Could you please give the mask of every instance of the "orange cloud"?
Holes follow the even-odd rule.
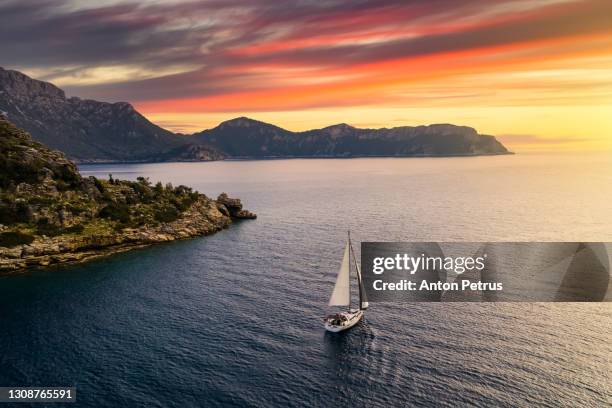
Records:
[[[213,95],[202,98],[184,98],[139,103],[138,107],[147,113],[170,112],[287,110],[310,107],[360,105],[395,103],[407,100],[412,103],[422,102],[414,99],[414,94],[407,98],[403,92],[425,84],[436,87],[454,89],[454,82],[463,76],[506,72],[514,73],[554,67],[558,64],[601,55],[612,55],[612,33],[532,41],[526,43],[492,46],[466,50],[355,65],[344,69],[335,68],[306,71],[297,74],[293,81],[299,83],[301,79],[315,78],[328,76],[337,78],[333,83],[327,83],[273,87],[269,86],[260,90]],[[523,89],[530,94],[533,80],[526,76],[521,79],[499,80],[502,88]],[[269,65],[258,67],[273,72],[285,68]],[[471,94],[483,91],[478,83],[473,83]],[[431,103],[425,95],[424,102]],[[558,91],[563,92],[563,86]]]
[[[33,0],[0,3],[0,54],[21,70],[52,82],[58,80],[70,95],[111,101],[128,100],[148,116],[181,131],[206,127],[231,115],[258,114],[282,126],[301,128],[342,122],[395,124],[393,116],[409,117],[416,124],[431,121],[453,121],[483,126],[482,132],[559,137],[580,137],[583,129],[592,140],[610,139],[612,132],[608,111],[612,108],[612,3],[608,0],[482,0],[414,2],[386,0],[299,2],[290,7],[265,0],[210,2],[181,1],[137,4],[122,0],[106,5],[82,7],[68,0],[41,3]],[[576,127],[580,121],[589,123],[588,129]]]

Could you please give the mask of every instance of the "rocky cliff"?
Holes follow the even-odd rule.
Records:
[[[14,124],[30,133],[34,139],[52,148],[66,153],[70,158],[83,162],[194,160],[217,160],[223,158],[223,154],[208,146],[197,145],[183,137],[174,134],[150,122],[127,102],[109,103],[81,99],[76,97],[67,98],[63,90],[49,83],[32,79],[19,72],[0,68],[0,113],[9,119]]]
[[[78,261],[150,244],[213,233],[228,226],[234,218],[255,218],[254,214],[242,209],[240,200],[221,195],[219,200],[213,200],[185,186],[153,184],[143,177],[133,181],[116,180],[111,177],[107,180],[80,176],[75,165],[60,152],[51,150],[32,140],[30,136],[0,116],[0,272],[19,270],[28,267]]]

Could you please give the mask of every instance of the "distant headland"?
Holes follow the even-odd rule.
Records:
[[[294,132],[266,123],[243,117],[225,121],[216,127],[190,135],[175,134],[152,123],[126,102],[108,103],[74,97],[67,98],[64,91],[50,83],[33,79],[20,72],[0,68],[0,113],[17,126],[29,132],[35,140],[63,152],[72,160],[83,163],[110,162],[206,161],[241,158],[253,159],[311,157],[417,157],[490,155],[511,154],[494,136],[480,134],[472,127],[441,124],[374,129],[363,129],[344,124],[299,132]]]

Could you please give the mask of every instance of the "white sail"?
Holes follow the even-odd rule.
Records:
[[[349,245],[347,241],[341,266],[337,276],[335,286],[329,301],[329,306],[346,306],[350,305],[350,260]]]

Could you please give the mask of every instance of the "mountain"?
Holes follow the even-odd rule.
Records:
[[[74,97],[67,98],[63,90],[49,83],[33,79],[19,72],[0,68],[0,113],[7,117],[14,124],[30,133],[34,139],[52,148],[60,150],[76,161],[139,161],[184,160],[215,160],[225,157],[222,153],[205,146],[194,147],[185,137],[178,136],[150,122],[126,102],[109,103],[82,99]]]
[[[75,164],[58,151],[54,151],[31,139],[30,135],[15,126],[0,115],[0,272],[58,263],[83,261],[90,258],[151,244],[213,233],[228,226],[233,218],[256,218],[255,214],[243,209],[239,199],[233,199],[224,194],[213,200],[185,186],[151,184],[147,178],[130,181],[113,179],[105,180],[80,175]]]
[[[408,126],[377,129],[359,129],[346,124],[340,124],[323,128],[301,132],[292,132],[273,125],[243,117],[221,123],[218,127],[197,133],[193,137],[197,142],[213,146],[231,157],[263,158],[268,157],[355,157],[378,156],[439,156],[509,154],[508,150],[492,136],[478,134],[476,130],[470,127],[441,124],[412,127]]]
[[[424,126],[374,129],[362,129],[343,124],[301,132],[293,132],[273,125],[243,117],[226,121],[215,127],[190,136],[178,135],[153,124],[126,102],[108,103],[74,97],[67,98],[63,90],[49,83],[32,79],[19,72],[0,68],[0,112],[15,124],[29,132],[34,139],[52,148],[60,150],[77,162],[174,161],[203,161],[230,158],[306,157],[435,156],[507,154],[508,150],[492,136],[478,134],[474,128],[444,124]]]
[[[291,132],[276,126],[244,117],[241,117],[223,122],[215,128],[204,131],[191,136],[196,142],[209,144],[224,152],[229,157],[257,157],[280,156],[295,156],[294,148],[297,141],[292,140],[296,135]]]

